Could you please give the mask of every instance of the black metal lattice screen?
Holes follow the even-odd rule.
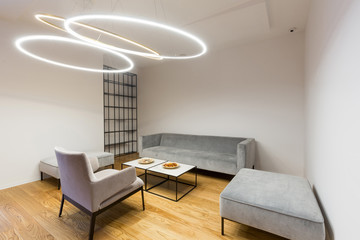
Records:
[[[137,113],[137,75],[132,73],[103,73],[103,88],[104,96],[103,94],[104,110],[104,151],[111,152],[116,156],[132,153],[136,153],[138,150]],[[105,65],[104,65],[104,69],[114,69]]]

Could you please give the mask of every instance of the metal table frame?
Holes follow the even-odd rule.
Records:
[[[167,199],[173,201],[177,202],[189,193],[194,189],[196,188],[197,184],[197,168],[195,165],[194,168],[191,169],[176,177],[175,176],[175,180],[170,178],[170,175],[168,175],[164,173],[160,173],[158,174],[167,175],[167,177],[164,177],[156,175],[149,173],[146,174],[151,175],[161,178],[165,179],[164,180],[157,184],[147,189],[146,191],[150,193]],[[167,181],[171,181],[175,182],[175,199],[170,198],[166,196],[153,192],[150,191],[150,190],[167,182]],[[192,184],[184,182],[178,180],[179,177],[185,174],[191,172],[189,171],[194,170],[195,174],[195,177],[194,184]],[[189,185],[187,186],[192,186],[192,188],[190,189],[180,197],[178,199],[178,186],[179,182],[181,184]],[[151,171],[151,168],[147,170]]]
[[[162,197],[169,200],[177,202],[180,200],[194,189],[196,188],[197,184],[197,166],[192,166],[194,167],[181,174],[177,176],[171,176],[175,178],[175,180],[170,178],[170,175],[169,175],[165,173],[157,172],[153,172],[158,174],[165,175],[168,177],[165,177],[153,174],[148,172],[149,170],[151,173],[151,168],[153,168],[163,163],[160,163],[147,169],[139,168],[135,166],[134,165],[135,168],[144,170],[144,172],[137,177],[144,176],[145,180],[144,182],[145,186],[145,191],[152,194]],[[171,181],[175,182],[175,199],[150,191],[150,190],[155,188],[167,182]],[[188,182],[179,181],[179,179],[178,178],[185,174],[191,172],[189,171],[194,171],[195,175],[194,184],[186,183]],[[148,175],[164,179],[164,180],[160,182],[149,188],[147,186],[148,179]],[[178,198],[178,184],[184,184],[190,186],[192,186],[192,188],[188,190],[188,191]],[[122,170],[124,166],[134,166],[132,165],[126,164],[126,161],[125,163],[121,163],[121,168]]]

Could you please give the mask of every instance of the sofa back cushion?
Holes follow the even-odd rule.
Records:
[[[202,151],[216,152],[221,153],[236,154],[237,148],[237,144],[246,139],[244,138],[221,137],[215,136],[208,136],[190,135],[178,134],[164,133],[162,135],[160,144],[161,146],[174,147],[184,149]]]

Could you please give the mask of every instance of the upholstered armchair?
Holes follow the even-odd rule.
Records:
[[[59,215],[61,217],[64,201],[66,200],[86,213],[90,215],[91,219],[89,235],[89,240],[93,239],[96,216],[116,204],[128,197],[141,190],[143,211],[145,210],[143,190],[143,181],[136,176],[135,168],[128,168],[123,170],[107,169],[94,173],[90,162],[85,153],[67,151],[60,148],[55,148],[56,157],[58,162],[62,189],[62,198]]]

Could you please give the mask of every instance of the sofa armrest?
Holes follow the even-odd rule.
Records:
[[[255,139],[251,138],[249,138],[237,144],[237,171],[238,171],[242,168],[253,168],[253,167],[255,163]]]
[[[151,135],[141,136],[139,140],[139,152],[141,157],[142,155],[142,150],[150,147],[159,146],[160,144],[162,134],[153,134]]]

